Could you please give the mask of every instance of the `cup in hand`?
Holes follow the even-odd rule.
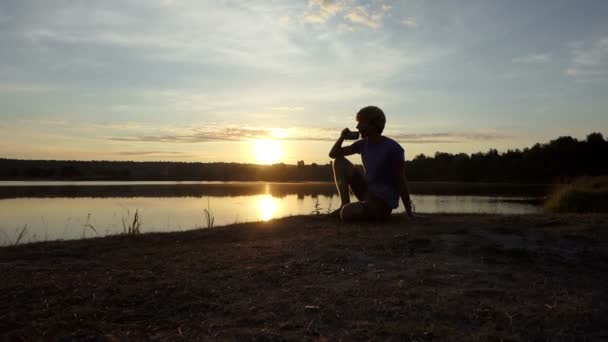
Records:
[[[359,139],[359,132],[357,131],[350,131],[347,127],[346,129],[342,131],[342,135],[345,140],[355,140]]]

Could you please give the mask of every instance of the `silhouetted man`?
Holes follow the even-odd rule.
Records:
[[[412,208],[405,172],[405,165],[404,150],[396,141],[381,135],[385,126],[386,118],[382,110],[374,105],[360,109],[356,116],[358,130],[361,135],[361,139],[346,147],[342,147],[342,143],[352,132],[345,128],[329,153],[330,158],[334,158],[333,169],[335,181],[341,200],[341,208],[335,211],[335,215],[339,213],[342,220],[373,219],[385,219],[389,217],[392,210],[397,208],[401,197],[408,217],[413,217]],[[360,154],[366,174],[363,174],[349,161],[344,157],[356,153]],[[349,187],[360,202],[350,203]]]

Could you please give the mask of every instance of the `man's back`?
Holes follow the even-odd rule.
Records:
[[[398,207],[399,199],[399,192],[397,188],[397,180],[394,171],[394,164],[404,162],[404,149],[396,141],[384,136],[380,136],[377,142],[370,142],[367,138],[359,140],[352,144],[353,148],[355,152],[361,154],[362,161],[365,169],[365,176],[369,187],[369,191],[382,199],[393,209]]]

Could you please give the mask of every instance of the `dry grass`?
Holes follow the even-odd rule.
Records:
[[[140,229],[142,224],[140,212],[136,208],[132,220],[130,217],[130,211],[127,211],[127,216],[122,218],[123,234],[130,235],[136,235],[141,233]]]
[[[98,234],[97,230],[96,229],[91,223],[91,213],[88,213],[87,216],[86,220],[83,226],[84,229],[90,229],[97,234]],[[124,223],[123,221],[123,225],[124,227]]]
[[[21,229],[17,228],[14,232],[15,237],[14,241],[6,232],[2,231],[0,232],[4,235],[5,239],[5,245],[10,246],[16,246],[22,243],[24,238],[25,238],[27,231],[27,225],[24,225]]]
[[[586,177],[578,179],[569,184],[558,187],[547,199],[544,206],[546,211],[554,213],[565,212],[576,212],[580,213],[587,212],[608,212],[608,176],[602,177]]]
[[[319,200],[317,196],[314,200],[313,205],[313,209],[310,213],[317,216],[321,214],[322,210],[322,208]]]
[[[24,237],[27,231],[27,225],[23,225],[25,226],[19,231],[15,240],[12,244],[14,246],[19,245]]]
[[[210,204],[210,200],[208,198],[208,207],[203,209],[204,215],[204,219],[205,227],[209,229],[213,228],[214,226],[214,220],[215,218],[211,210]]]

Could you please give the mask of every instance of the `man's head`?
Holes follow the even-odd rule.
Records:
[[[386,118],[382,110],[375,106],[368,106],[363,108],[357,113],[356,118],[358,122],[357,127],[363,138],[364,137],[379,135],[383,132],[386,122]]]

